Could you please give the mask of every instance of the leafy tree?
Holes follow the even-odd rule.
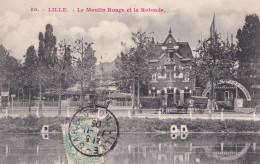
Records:
[[[34,46],[30,46],[27,50],[25,57],[24,65],[23,70],[23,84],[25,89],[29,95],[29,114],[31,111],[31,105],[32,95],[35,95],[38,87],[38,76],[37,71],[35,71],[38,65],[38,60]]]
[[[192,73],[194,76],[198,77],[199,80],[201,84],[202,84],[205,88],[207,84],[211,86],[210,98],[212,103],[211,102],[211,107],[213,110],[214,90],[214,86],[217,85],[220,80],[228,80],[234,78],[236,59],[236,48],[234,45],[230,45],[221,40],[220,35],[215,34],[214,38],[210,38],[206,40],[203,41],[201,45],[196,51],[198,54],[196,58],[195,59],[194,68],[195,68]]]
[[[131,85],[133,84],[134,80],[134,78],[130,78],[130,76],[129,71],[124,71],[129,69],[130,62],[128,56],[122,52],[121,53],[119,57],[118,56],[119,60],[116,60],[115,64],[117,69],[116,70],[112,70],[114,71],[112,76],[116,79],[116,84],[121,92],[129,93],[130,91]]]
[[[61,94],[62,90],[66,89],[72,85],[75,84],[75,77],[73,73],[74,67],[73,69],[72,65],[71,46],[66,43],[65,40],[62,40],[60,44],[59,42],[59,48],[58,50],[59,54],[58,59],[54,68],[53,72],[55,72],[55,79],[56,85],[58,81],[59,95],[59,101],[58,114],[61,115]]]
[[[260,54],[260,22],[258,16],[254,14],[250,15],[245,16],[245,24],[242,29],[239,29],[236,36],[238,40],[237,46],[238,48],[238,63],[239,61],[238,75],[237,77],[239,82],[246,86],[246,87],[249,91],[253,85],[257,85],[260,84],[260,77],[257,65],[258,62],[259,64]]]
[[[22,67],[21,62],[14,57],[10,55],[9,51],[2,45],[0,45],[0,71],[1,69],[0,78],[0,90],[5,91],[9,91],[9,93],[16,93],[18,90],[18,88],[21,84],[21,77],[22,77],[20,72]]]
[[[92,89],[96,87],[94,78],[93,77],[95,73],[95,65],[97,60],[94,53],[95,52],[92,47],[91,47],[93,43],[88,43],[83,40],[83,38],[81,39],[77,39],[73,48],[73,51],[81,55],[81,58],[78,58],[77,63],[77,69],[75,73],[76,75],[77,81],[81,84],[81,88],[80,99],[82,106],[83,104],[83,94],[85,94],[84,90],[85,91],[88,90],[92,88]]]
[[[39,77],[38,83],[39,85],[39,110],[39,114],[42,115],[42,93],[43,89],[47,86],[51,87],[51,86],[55,85],[54,81],[55,79],[53,71],[56,63],[58,59],[57,60],[57,55],[56,38],[53,34],[53,28],[51,24],[47,24],[46,26],[44,36],[42,32],[39,33],[39,40],[38,57],[38,61],[37,70]]]
[[[122,43],[125,49],[121,54],[121,61],[120,61],[116,63],[117,69],[118,70],[113,73],[113,75],[117,82],[117,84],[121,90],[126,91],[130,90],[132,94],[132,104],[134,108],[135,100],[135,88],[137,88],[137,106],[139,109],[140,99],[140,92],[141,84],[145,83],[149,83],[148,82],[151,76],[151,72],[148,61],[149,57],[150,53],[151,55],[150,48],[150,42],[148,37],[147,34],[140,29],[136,33],[132,33],[132,38],[131,38],[135,46],[131,47],[127,47],[126,44]]]
[[[41,60],[43,64],[47,65],[54,66],[57,60],[57,48],[55,47],[56,43],[56,38],[53,34],[53,28],[51,24],[47,24],[46,26],[44,36],[42,32],[39,33],[39,47],[38,52],[39,60]]]

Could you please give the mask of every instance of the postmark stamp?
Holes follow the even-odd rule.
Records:
[[[99,157],[103,156],[111,150],[113,150],[117,143],[117,140],[119,136],[119,123],[117,119],[113,113],[107,109],[99,106],[95,106],[95,108],[87,107],[81,109],[74,114],[69,124],[68,129],[68,134],[69,140],[74,149],[83,155],[90,157]]]

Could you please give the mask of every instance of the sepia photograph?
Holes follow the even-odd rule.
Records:
[[[0,0],[0,164],[173,164],[256,164],[260,162],[260,0],[166,0],[162,1],[154,0],[54,0],[50,1],[42,0]]]

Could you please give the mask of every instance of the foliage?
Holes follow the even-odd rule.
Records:
[[[141,97],[140,100],[140,102],[142,106],[142,108],[154,109],[158,109],[161,105],[161,101],[159,97]]]
[[[150,49],[150,42],[148,37],[147,34],[140,29],[136,33],[132,32],[132,40],[134,44],[135,45],[131,47],[127,47],[126,44],[122,43],[122,44],[124,48],[124,52],[121,52],[120,57],[121,60],[117,61],[116,64],[117,70],[113,72],[113,76],[116,81],[117,85],[122,92],[132,92],[132,99],[136,94],[140,94],[140,90],[145,90],[145,86],[147,85],[150,80],[151,76],[151,73],[148,58],[149,60],[149,55],[151,54]],[[137,88],[139,92],[135,92],[133,91]]]
[[[221,40],[220,35],[219,35],[215,33],[215,36],[203,41],[202,43],[196,51],[198,55],[195,59],[194,68],[192,71],[193,76],[198,77],[199,82],[205,87],[210,84],[211,88],[210,99],[212,100],[214,99],[213,94],[214,96],[214,86],[217,85],[220,80],[228,80],[234,78],[236,61],[236,53],[237,49],[235,45],[227,43]],[[213,108],[213,104],[211,104],[211,108]]]
[[[77,39],[73,48],[73,52],[80,54],[81,56],[76,62],[77,65],[75,73],[77,81],[82,85],[82,87],[89,89],[91,88],[95,88],[95,82],[93,78],[93,77],[95,73],[95,65],[97,60],[94,53],[95,52],[92,47],[93,43],[88,43],[83,41],[85,40],[81,39]]]
[[[234,68],[236,60],[236,48],[234,45],[230,45],[221,40],[221,38],[217,34],[215,40],[212,40],[212,38],[203,41],[202,46],[201,46],[196,50],[198,54],[198,58],[197,56],[195,60],[195,65],[194,74],[199,77],[200,82],[205,85],[208,81],[213,82],[213,84],[217,84],[220,80],[227,80],[233,77],[234,75]]]
[[[132,33],[132,40],[134,44],[134,47],[126,47],[126,45],[122,43],[125,49],[125,51],[120,54],[121,60],[116,63],[116,64],[118,71],[114,72],[114,76],[117,81],[118,84],[120,89],[129,89],[129,88],[137,77],[139,77],[139,81],[142,83],[143,82],[147,82],[150,77],[150,71],[149,67],[148,58],[150,54],[149,45],[150,43],[147,34],[140,29],[136,33]]]
[[[21,78],[22,78],[21,71],[22,65],[20,61],[14,57],[10,55],[9,51],[2,45],[0,45],[0,71],[1,69],[0,78],[0,90],[3,89],[1,90],[7,91],[9,86],[10,88],[11,93],[15,93],[18,91],[19,87],[22,83]]]
[[[143,119],[139,118],[118,118],[120,130],[120,132],[159,132],[163,131],[166,132],[170,132],[170,125],[177,125],[178,128],[181,125],[187,125],[189,132],[229,132],[231,133],[236,132],[258,132],[260,129],[260,121],[233,120],[228,120],[220,121],[222,120],[192,119],[180,119],[182,118],[174,119],[166,119],[160,120],[156,118],[147,118]],[[50,125],[50,132],[61,132],[61,124],[69,123],[70,119],[63,117],[44,117],[38,118],[34,116],[30,116],[23,118],[16,118],[8,117],[8,119],[2,118],[0,120],[0,133],[25,133],[40,132],[43,125]]]
[[[253,121],[231,120],[225,120],[223,121],[219,120],[215,120],[193,119],[166,119],[162,120],[150,118],[143,119],[137,118],[130,119],[128,118],[118,118],[120,126],[120,131],[128,132],[152,132],[165,131],[170,132],[170,126],[173,125],[177,125],[177,127],[180,127],[180,125],[187,125],[188,128],[190,132],[258,132],[260,129],[260,122],[258,121]],[[150,131],[145,130],[150,129]],[[147,126],[148,124],[149,128]]]
[[[239,82],[240,82],[247,87],[246,88],[250,90],[252,85],[258,85],[260,82],[260,77],[259,73],[257,69],[259,69],[256,64],[259,63],[260,53],[260,22],[258,16],[254,14],[250,15],[245,16],[245,23],[242,29],[239,29],[236,36],[238,40],[237,46],[238,48],[238,60],[239,64],[238,75],[237,77]]]
[[[37,71],[38,77],[38,81],[40,89],[42,86],[42,91],[43,91],[47,88],[52,88],[57,86],[57,82],[59,83],[59,81],[57,81],[57,76],[55,69],[57,65],[58,61],[57,51],[56,40],[56,36],[53,35],[53,28],[51,24],[47,24],[45,29],[45,33],[40,32],[39,35],[39,45],[38,49],[37,64],[38,62],[36,73]]]
[[[51,24],[47,24],[45,30],[44,37],[42,32],[39,33],[39,47],[38,52],[39,60],[45,65],[49,66],[54,66],[56,61],[57,61],[57,48],[55,47],[56,43],[56,38],[53,34],[53,28]]]
[[[62,40],[58,45],[58,53],[57,60],[54,67],[53,66],[53,70],[52,70],[55,76],[54,84],[56,81],[56,85],[55,88],[66,89],[70,87],[75,84],[76,80],[75,81],[74,70],[72,63],[72,57],[71,52],[72,54],[71,46],[64,41],[66,40]]]
[[[23,85],[24,89],[29,93],[31,89],[33,92],[34,90],[33,95],[36,95],[35,90],[36,89],[38,88],[38,82],[36,80],[38,75],[37,74],[35,70],[36,67],[37,69],[38,61],[38,60],[34,46],[30,46],[27,50],[25,57],[25,59],[23,69]]]
[[[58,113],[61,114],[61,94],[62,90],[66,89],[71,86],[76,82],[72,65],[71,46],[66,43],[65,40],[62,40],[60,44],[59,42],[59,50],[58,48],[59,55],[54,67],[51,68],[53,69],[52,71],[54,74],[54,84],[56,83],[55,89],[56,88],[58,88],[59,94],[59,104]]]

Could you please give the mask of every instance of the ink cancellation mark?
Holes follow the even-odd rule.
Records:
[[[119,125],[118,121],[113,113],[107,109],[103,108],[98,108],[94,109],[88,108],[83,108],[75,113],[71,120],[69,124],[68,131],[69,140],[74,148],[83,155],[91,157],[98,157],[103,156],[115,147],[117,143],[117,139],[119,136]]]

